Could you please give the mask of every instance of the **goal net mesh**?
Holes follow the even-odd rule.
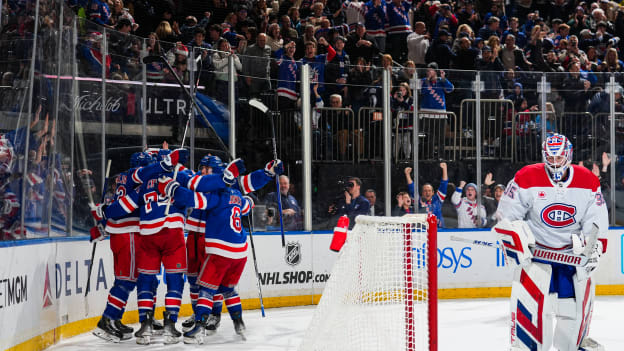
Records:
[[[429,350],[428,293],[428,278],[427,259],[429,249],[427,243],[427,215],[414,215],[402,217],[381,217],[357,216],[355,228],[348,233],[347,240],[334,267],[299,350]]]

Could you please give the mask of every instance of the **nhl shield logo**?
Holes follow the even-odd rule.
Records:
[[[301,260],[301,247],[299,242],[288,242],[286,246],[285,260],[288,265],[295,266],[299,264]]]

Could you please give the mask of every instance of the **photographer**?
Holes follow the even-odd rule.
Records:
[[[281,199],[283,219],[284,229],[289,231],[302,229],[302,211],[295,197],[289,194],[290,184],[289,176],[284,175],[280,175],[279,180],[279,190]],[[279,213],[277,213],[278,203],[277,192],[270,192],[265,199],[265,203],[267,206],[267,217],[268,221],[267,225],[274,226],[279,226]]]
[[[339,196],[334,203],[329,206],[328,213],[337,216],[348,215],[350,222],[349,229],[352,229],[355,224],[355,217],[359,215],[368,215],[370,211],[370,202],[363,196],[360,193],[362,182],[358,177],[349,177],[344,187],[344,196]]]

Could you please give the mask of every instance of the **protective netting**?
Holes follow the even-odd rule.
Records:
[[[437,303],[429,300],[428,287],[428,225],[426,215],[415,215],[403,217],[381,217],[359,216],[356,220],[356,225],[349,235],[326,285],[322,296],[299,350],[429,350],[429,302]]]

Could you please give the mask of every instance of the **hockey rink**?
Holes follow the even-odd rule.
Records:
[[[108,343],[88,333],[64,340],[48,349],[56,351],[111,350],[204,350],[219,351],[252,350],[274,351],[281,350],[296,350],[312,316],[315,306],[281,308],[265,310],[267,317],[263,319],[259,310],[245,311],[244,318],[247,328],[247,341],[243,341],[234,332],[232,324],[226,313],[216,334],[208,338],[204,345],[187,345],[180,343],[176,345],[162,345],[162,337],[156,337],[155,342],[149,347],[137,345],[133,339],[117,344]],[[507,350],[508,340],[508,299],[441,300],[439,304],[439,351],[474,350]],[[624,350],[624,338],[621,331],[621,323],[624,312],[624,297],[620,296],[596,298],[590,336],[604,345],[607,351]]]

